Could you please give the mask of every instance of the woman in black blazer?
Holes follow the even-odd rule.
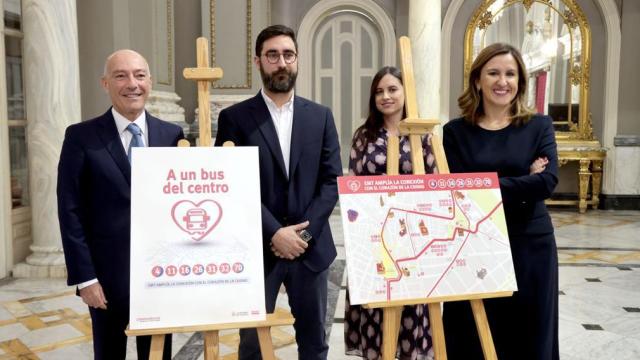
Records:
[[[509,45],[498,43],[483,49],[472,65],[468,81],[468,87],[458,100],[463,116],[444,125],[444,146],[451,172],[498,172],[518,289],[512,297],[484,300],[498,359],[559,359],[558,340],[558,269],[557,252],[552,223],[544,203],[545,199],[550,197],[557,183],[557,150],[551,117],[533,113],[526,105],[527,73],[519,51]],[[484,359],[468,302],[452,302],[444,304],[444,324],[449,359]]]

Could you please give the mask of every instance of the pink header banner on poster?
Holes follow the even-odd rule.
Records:
[[[442,190],[466,190],[495,189],[499,188],[499,182],[496,173],[467,173],[465,174],[449,174],[415,175],[375,176],[345,176],[338,179],[339,192],[342,194],[357,194],[400,191],[404,192]]]

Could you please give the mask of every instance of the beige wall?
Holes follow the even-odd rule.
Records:
[[[621,29],[622,34],[621,45],[620,83],[619,92],[618,125],[618,129],[617,133],[620,135],[640,135],[640,47],[638,37],[640,33],[640,1],[634,0],[620,0],[622,8]]]
[[[80,76],[82,118],[86,119],[97,116],[105,111],[110,104],[108,98],[101,87],[99,81],[103,71],[105,59],[115,46],[115,35],[112,27],[114,14],[112,1],[96,0],[77,1]]]
[[[154,83],[153,90],[174,91],[174,69],[167,66],[167,50],[175,46],[168,43],[168,33],[173,25],[166,22],[167,0],[83,0],[77,2],[77,6],[80,64],[80,75],[82,118],[87,119],[103,114],[110,105],[108,97],[101,88],[99,80],[103,72],[105,58],[117,49],[128,48],[138,51],[146,58],[150,66]]]
[[[197,108],[197,86],[194,81],[184,79],[182,75],[182,69],[189,67],[194,67],[196,64],[196,40],[201,34],[201,0],[179,0],[179,6],[175,6],[175,74],[175,91],[182,99],[177,103],[185,109],[185,119],[188,123],[194,120],[195,109]]]

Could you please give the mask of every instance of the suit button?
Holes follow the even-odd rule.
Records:
[[[288,217],[286,216],[283,217],[283,223],[284,221],[285,225],[288,225]]]

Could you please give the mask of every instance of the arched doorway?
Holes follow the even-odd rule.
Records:
[[[297,93],[331,108],[334,116],[341,145],[341,155],[343,167],[347,167],[351,139],[353,132],[364,120],[368,112],[367,105],[370,85],[372,77],[381,66],[395,64],[395,35],[389,18],[379,6],[365,1],[340,1],[328,0],[319,2],[307,13],[302,21],[298,36],[300,59],[300,72]]]

